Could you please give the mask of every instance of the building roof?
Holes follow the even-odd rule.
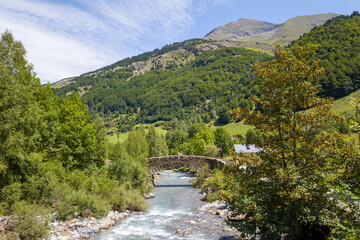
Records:
[[[241,153],[239,152],[246,153],[256,153],[262,151],[262,149],[258,148],[254,145],[237,144],[234,144],[234,148],[236,153]]]

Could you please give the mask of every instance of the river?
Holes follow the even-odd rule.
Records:
[[[226,225],[224,221],[225,216],[221,214],[219,215],[214,215],[216,210],[226,207],[218,204],[215,209],[208,204],[206,205],[200,200],[203,196],[198,189],[192,187],[190,181],[194,178],[191,174],[180,172],[176,172],[167,170],[160,173],[154,189],[154,193],[156,197],[148,200],[149,207],[143,214],[130,217],[121,222],[112,229],[104,232],[97,236],[96,240],[120,240],[127,239],[141,240],[164,239],[192,239],[201,240],[236,239],[231,237],[234,233]]]

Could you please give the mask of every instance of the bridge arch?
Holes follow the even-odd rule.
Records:
[[[184,155],[171,155],[173,156],[152,157],[147,159],[149,168],[149,174],[154,174],[157,172],[167,168],[174,168],[185,167],[190,169],[194,171],[197,171],[207,164],[208,164],[211,170],[217,168],[222,169],[226,163],[222,160],[208,157],[204,156]]]

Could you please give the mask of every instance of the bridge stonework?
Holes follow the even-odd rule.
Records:
[[[195,171],[197,171],[207,164],[208,164],[211,170],[217,168],[221,169],[225,166],[225,162],[219,159],[202,156],[186,155],[174,155],[172,156],[152,157],[147,159],[149,167],[149,174],[153,174],[163,169],[170,168],[174,168],[185,167]]]

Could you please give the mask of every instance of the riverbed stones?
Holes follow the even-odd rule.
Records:
[[[144,194],[144,198],[146,199],[155,198],[155,194],[154,193],[150,193],[148,194]]]
[[[183,233],[181,229],[177,229],[175,232],[175,235],[182,235]]]
[[[224,215],[224,211],[222,210],[217,210],[216,213],[216,215]]]
[[[126,217],[131,216],[135,214],[141,214],[141,212],[123,211],[125,212],[110,211],[106,217],[101,219],[96,219],[92,216],[82,217],[78,217],[69,221],[65,222],[54,221],[50,225],[51,230],[49,235],[45,240],[66,240],[85,239],[89,239],[98,233],[106,229],[113,227],[117,222],[122,220]]]

